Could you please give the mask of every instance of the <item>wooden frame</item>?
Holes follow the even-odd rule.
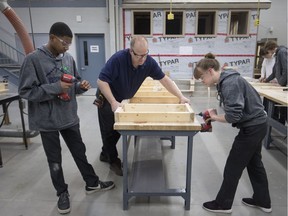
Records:
[[[152,21],[153,17],[152,19],[153,15],[153,11],[147,10],[132,10],[131,13],[132,18],[131,21],[131,28],[132,36],[135,35],[150,36],[154,35],[153,34],[153,19]],[[140,12],[144,13],[145,12],[150,13],[150,34],[135,34],[134,22],[135,20],[134,14],[137,13],[142,13]]]
[[[167,122],[174,123],[178,123],[182,122],[185,123],[194,122],[194,112],[189,104],[132,104],[128,102],[130,101],[125,101],[125,103],[115,111],[115,122],[120,122],[143,123],[154,123],[152,122],[163,123]]]
[[[217,30],[218,20],[217,22],[218,15],[217,10],[197,10],[196,13],[196,17],[197,17],[196,19],[195,34],[196,32],[195,36],[198,37],[216,37],[217,35]],[[206,13],[209,15],[210,12],[212,16],[212,13],[214,13],[214,16],[212,21],[213,23],[214,28],[213,29],[213,33],[211,34],[199,34],[198,30],[199,22],[199,13],[203,13],[201,12]],[[210,26],[211,26],[208,22],[206,25],[206,28]]]
[[[185,14],[183,10],[172,11],[172,12],[174,15],[174,20],[175,18],[175,13],[182,13],[182,34],[168,34],[166,33],[167,27],[167,14],[171,13],[170,12],[165,10],[164,13],[165,17],[164,22],[164,28],[163,35],[166,37],[184,37],[185,35]]]
[[[249,35],[249,31],[250,27],[249,22],[250,24],[250,18],[251,14],[249,10],[230,10],[229,12],[227,34],[228,37],[248,37]],[[231,21],[233,13],[236,17],[238,14],[238,22],[235,21],[233,25]],[[240,20],[242,19],[240,18],[244,19],[241,16],[241,13],[246,13],[246,20]],[[240,32],[239,34],[240,29],[242,29],[244,28],[246,29],[246,33],[241,34]],[[233,33],[231,33],[231,28],[234,28]],[[239,20],[240,21],[242,22],[240,24]],[[245,22],[244,24],[242,23]],[[234,32],[237,31],[236,33]],[[242,26],[239,26],[240,25]]]

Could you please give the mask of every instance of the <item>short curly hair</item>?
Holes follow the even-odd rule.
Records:
[[[277,42],[273,40],[269,40],[264,44],[264,48],[266,51],[273,50],[278,47]]]
[[[67,36],[71,38],[73,37],[73,34],[71,30],[68,25],[62,22],[57,22],[53,24],[50,29],[49,34],[51,34],[62,37],[63,36]]]

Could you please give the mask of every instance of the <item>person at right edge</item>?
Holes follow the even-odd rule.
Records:
[[[159,81],[169,92],[179,98],[179,103],[189,103],[189,99],[183,96],[183,95],[179,89],[171,79],[163,73],[156,61],[149,55],[148,42],[146,38],[142,36],[134,36],[130,42],[130,48],[118,51],[109,59],[101,71],[97,81],[98,87],[94,103],[98,108],[98,117],[103,145],[101,154],[100,155],[100,161],[110,163],[110,169],[115,172],[116,175],[122,176],[123,172],[120,158],[118,156],[116,145],[120,137],[120,133],[112,128],[115,122],[114,113],[119,106],[122,100],[132,98],[146,78],[149,77]]]
[[[212,121],[215,121],[232,124],[232,127],[237,127],[239,132],[234,141],[226,162],[223,175],[223,181],[215,200],[203,203],[203,208],[208,211],[218,213],[232,213],[232,206],[239,180],[244,169],[247,168],[248,173],[252,186],[254,192],[251,198],[243,198],[242,203],[248,206],[258,208],[263,211],[268,213],[272,211],[268,185],[268,181],[265,169],[262,160],[261,149],[262,151],[262,141],[266,134],[267,128],[267,115],[262,104],[261,98],[257,92],[237,71],[230,69],[221,72],[220,64],[212,53],[207,53],[204,59],[200,60],[197,64],[194,71],[194,77],[201,80],[207,86],[217,85],[217,90],[223,102],[224,114],[219,114],[213,109],[208,109]]]
[[[288,64],[287,55],[288,51],[287,47],[283,46],[278,46],[276,42],[272,40],[268,40],[264,45],[264,48],[267,53],[271,55],[275,56],[275,62],[272,73],[269,77],[264,80],[264,82],[269,82],[275,78],[276,77],[278,83],[282,86],[287,86],[287,62]],[[287,107],[283,107],[275,106],[274,109],[274,114],[273,118],[280,122],[280,123],[284,125],[287,120]]]

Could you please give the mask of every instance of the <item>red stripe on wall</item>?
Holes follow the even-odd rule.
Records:
[[[232,36],[235,37],[242,37],[244,38],[250,36],[257,36],[257,33],[252,33],[247,36]],[[167,37],[171,37],[163,34],[154,34],[151,36],[158,36]],[[194,33],[186,33],[185,36],[198,36]],[[222,36],[228,36],[227,33],[217,33],[217,35]],[[124,38],[125,37],[131,36],[131,34],[124,34]],[[123,25],[124,31],[125,33],[125,22]],[[207,37],[209,37],[208,35]]]
[[[156,55],[152,54],[149,56],[156,57],[160,56],[163,57],[202,57],[206,54],[194,54],[188,55],[172,54],[162,54],[158,55],[158,54]],[[220,57],[255,57],[255,54],[214,54],[215,56]]]

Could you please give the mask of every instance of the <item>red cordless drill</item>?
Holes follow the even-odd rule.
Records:
[[[63,74],[61,77],[61,81],[66,83],[70,83],[77,82],[77,79],[73,76],[69,74]],[[67,92],[64,92],[60,94],[59,93],[58,98],[64,101],[68,101],[66,102],[70,101],[70,97]]]
[[[205,122],[201,124],[201,132],[212,132],[212,125],[211,123],[212,121],[209,113],[208,110],[205,111],[198,114],[200,117],[201,115],[204,121]]]

